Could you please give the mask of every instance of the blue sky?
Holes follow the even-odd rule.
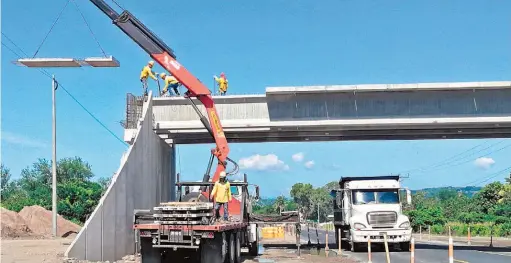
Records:
[[[326,85],[346,84],[484,81],[509,80],[511,75],[511,24],[509,20],[510,1],[453,1],[433,0],[341,1],[337,0],[305,1],[264,0],[258,1],[151,1],[150,5],[134,0],[117,0],[122,5],[133,13],[175,50],[179,61],[201,80],[224,71],[229,78],[231,94],[263,93],[266,86]],[[498,150],[511,144],[511,140],[448,140],[444,141],[420,141],[259,144],[233,144],[231,158],[239,160],[254,155],[275,154],[281,162],[273,171],[246,171],[254,182],[261,185],[263,195],[286,194],[295,181],[310,182],[317,186],[347,175],[376,175],[425,167],[430,169],[412,171],[405,183],[412,188],[466,184],[478,179],[483,179],[509,166],[510,147]],[[81,10],[106,53],[114,56],[122,63],[120,68],[49,69],[68,91],[120,138],[124,129],[117,123],[124,118],[126,92],[140,93],[139,71],[150,57],[116,27],[88,1],[77,0]],[[19,67],[10,63],[17,57],[2,45],[2,162],[10,168],[15,176],[39,157],[51,158],[51,81],[35,69]],[[80,156],[89,162],[97,176],[109,176],[118,169],[121,155],[126,147],[99,125],[64,92],[60,89],[57,94],[58,128],[58,157]],[[38,1],[37,0],[2,1],[2,31],[31,57],[67,0]],[[71,2],[38,53],[37,57],[86,57],[103,55]],[[201,179],[207,162],[210,145],[179,146],[178,170],[188,179]],[[431,168],[437,163],[476,146],[480,146],[443,166]],[[492,158],[494,163],[485,169],[475,165],[474,160],[481,156]],[[304,160],[295,163],[291,155],[304,152]],[[21,54],[3,35],[1,41]],[[306,161],[315,161],[310,170],[303,165]],[[503,172],[493,179],[502,179],[508,174]],[[287,165],[288,171],[277,170]],[[481,163],[493,163],[488,158]]]

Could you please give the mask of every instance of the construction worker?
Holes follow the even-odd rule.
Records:
[[[147,65],[142,69],[140,76],[140,81],[142,82],[142,86],[144,94],[144,96],[147,96],[148,92],[147,91],[148,87],[147,82],[147,78],[150,77],[155,80],[157,80],[157,79],[152,69],[154,65],[154,61],[149,61]]]
[[[220,207],[223,207],[224,216],[224,220],[227,221],[229,220],[228,211],[228,202],[230,202],[232,198],[230,184],[226,179],[226,175],[225,171],[221,171],[219,181],[216,182],[213,188],[211,195],[215,197],[215,216],[217,220],[220,218],[220,212],[219,214]]]
[[[225,75],[226,74],[222,72],[220,75],[220,78],[219,78],[215,75],[213,76],[215,81],[216,81],[219,87],[219,91],[220,95],[225,95],[227,91],[228,87],[228,81]]]
[[[161,73],[160,76],[161,79],[164,80],[165,85],[163,90],[161,96],[164,96],[167,92],[169,87],[171,87],[174,91],[175,94],[179,96],[180,95],[179,92],[178,87],[180,84],[179,82],[174,76],[170,75],[166,75],[166,73]]]

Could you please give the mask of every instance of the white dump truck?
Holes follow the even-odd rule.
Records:
[[[400,183],[399,176],[376,176],[374,177],[342,177],[339,183],[340,188],[331,191],[331,195],[335,197],[333,202],[334,208],[334,222],[337,244],[339,241],[339,233],[341,233],[341,239],[344,246],[354,252],[359,251],[366,246],[369,239],[371,239],[371,243],[384,243],[385,235],[389,244],[399,244],[402,251],[409,251],[412,230],[410,225],[409,218],[402,213],[402,207],[401,192],[406,192],[406,203],[411,204],[411,194],[409,190],[400,187]]]

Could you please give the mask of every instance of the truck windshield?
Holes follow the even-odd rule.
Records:
[[[372,204],[399,204],[399,195],[398,190],[357,190],[353,192],[353,205]]]

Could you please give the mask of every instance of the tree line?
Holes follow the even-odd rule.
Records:
[[[109,178],[104,178],[94,179],[94,175],[89,164],[77,156],[72,158],[64,158],[57,161],[57,194],[58,198],[57,209],[58,213],[65,218],[81,225],[93,211],[107,187],[109,183]],[[1,206],[9,210],[18,212],[26,206],[38,205],[46,209],[51,210],[52,206],[52,169],[51,162],[46,159],[38,159],[36,162],[22,170],[20,176],[14,179],[9,168],[1,163]]]
[[[457,190],[453,188],[441,188],[434,191],[417,191],[412,194],[412,202],[411,206],[403,204],[404,213],[409,216],[413,230],[418,231],[420,227],[424,231],[431,227],[431,234],[444,234],[448,232],[449,226],[453,233],[460,235],[466,235],[470,225],[472,235],[488,236],[492,234],[496,236],[511,236],[511,175],[504,183],[498,182],[493,182],[486,185],[472,195]],[[329,192],[338,187],[338,182],[330,182],[324,186],[316,188],[310,184],[298,183],[291,188],[289,199],[279,195],[276,199],[260,200],[253,208],[254,213],[261,214],[277,214],[281,211],[299,210],[309,221],[317,221],[319,213],[319,222],[325,222],[329,220],[327,216],[333,214],[333,200]]]

